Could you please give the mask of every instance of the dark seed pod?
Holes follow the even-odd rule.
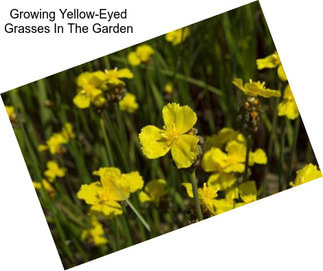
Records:
[[[248,97],[247,97],[243,105],[240,109],[239,111],[238,120],[242,122],[242,128],[244,131],[248,131],[250,133],[255,133],[259,129],[260,123],[260,103],[259,99],[255,97],[250,96]]]

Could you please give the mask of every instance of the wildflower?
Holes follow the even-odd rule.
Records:
[[[79,75],[77,79],[77,83],[79,90],[77,94],[73,100],[74,104],[81,109],[84,109],[89,107],[92,102],[96,106],[101,107],[106,101],[103,95],[102,90],[106,90],[107,77],[105,73],[101,71],[97,71],[95,72],[85,72]]]
[[[220,190],[226,190],[234,185],[237,180],[237,178],[235,174],[233,173],[226,173],[222,172],[220,173],[219,172],[212,174],[209,178],[207,183],[208,183],[209,186],[219,186],[220,188]]]
[[[64,150],[63,145],[69,143],[70,139],[75,138],[75,135],[73,131],[73,127],[71,123],[68,122],[64,124],[64,125],[61,132],[59,133],[55,133],[46,141],[46,145],[42,144],[38,146],[38,150],[41,152],[48,150],[49,150],[51,154],[59,154],[63,152]]]
[[[128,55],[128,61],[132,66],[136,66],[140,64],[141,63],[146,63],[147,65],[151,59],[151,57],[154,53],[154,51],[152,47],[146,44],[144,44],[137,47],[135,52],[130,52]]]
[[[136,101],[136,97],[135,95],[130,93],[126,93],[126,94],[120,102],[119,100],[119,106],[121,111],[127,111],[128,113],[132,113],[136,111],[137,110],[139,106],[137,102]]]
[[[277,72],[277,73],[279,77],[283,82],[287,81],[287,78],[284,70],[279,56],[277,52],[274,52],[274,53],[264,58],[256,60],[258,70],[261,70],[267,68],[274,68],[278,67]]]
[[[131,79],[133,78],[133,74],[132,73],[129,69],[125,68],[118,70],[118,68],[114,68],[116,69],[109,70],[105,70],[106,75],[107,83],[113,85],[125,85],[125,83],[119,78],[126,78]]]
[[[6,111],[11,122],[12,120],[13,122],[16,121],[17,118],[16,117],[15,111],[13,106],[5,106]]]
[[[82,231],[82,235],[81,236],[82,240],[86,240],[90,243],[92,243],[97,246],[99,246],[107,244],[108,242],[107,238],[104,235],[104,230],[102,225],[98,220],[97,218],[93,216],[91,219],[91,222],[92,228],[88,229]]]
[[[242,173],[245,169],[246,148],[245,144],[238,142],[234,140],[229,142],[226,147],[226,153],[218,148],[212,148],[205,153],[202,159],[202,165],[203,169],[207,172],[222,172],[226,173],[237,172]],[[267,164],[267,158],[265,153],[262,149],[258,149],[254,152],[250,152],[248,164],[251,166],[255,164]]]
[[[120,203],[118,202],[123,201],[129,198],[130,194],[135,192],[143,187],[143,179],[137,171],[125,174],[122,174],[118,168],[110,167],[105,167],[93,172],[93,174],[100,177],[100,181],[97,181],[88,185],[82,185],[77,195],[78,199],[83,199],[87,204],[91,205],[91,211],[103,213],[105,215],[111,217],[122,214],[122,209]]]
[[[174,90],[174,88],[172,84],[170,83],[168,83],[166,84],[164,89],[166,93],[170,95],[173,94]]]
[[[198,119],[194,111],[188,106],[181,106],[175,103],[170,103],[163,107],[162,114],[163,112],[163,119],[165,124],[164,129],[160,129],[152,125],[148,125],[141,129],[141,133],[138,135],[142,146],[142,150],[145,156],[150,159],[155,159],[164,156],[170,151],[177,168],[188,168],[195,162],[199,154],[199,146],[198,148],[199,137],[191,134],[185,134],[194,128],[193,127]]]
[[[55,190],[52,186],[46,179],[42,179],[42,181],[40,182],[33,182],[34,187],[36,190],[40,190],[43,189],[48,192],[48,193],[50,196],[54,196],[55,192]]]
[[[64,177],[66,172],[66,169],[64,168],[60,168],[57,162],[55,161],[48,161],[47,164],[47,170],[45,172],[45,176],[50,180],[48,181],[53,182],[56,178],[57,177]]]
[[[266,82],[259,82],[261,81],[253,82],[250,78],[249,82],[243,83],[242,79],[238,78],[235,78],[232,83],[247,95],[250,96],[258,96],[258,95],[265,98],[276,97],[280,97],[281,95],[280,91],[266,88],[265,83]]]
[[[62,145],[66,144],[68,142],[64,136],[60,133],[54,133],[46,142],[47,144],[45,145],[41,144],[40,146],[39,144],[38,150],[41,152],[47,150],[49,150],[51,154],[59,154],[63,152]]]
[[[71,123],[68,122],[64,124],[63,128],[61,133],[64,138],[68,141],[71,139],[75,138],[75,135],[73,131],[73,127]]]
[[[190,31],[188,27],[187,27],[180,29],[167,33],[165,37],[166,39],[166,41],[171,42],[173,46],[175,46],[185,41],[189,35],[190,33]]]
[[[139,200],[142,202],[154,202],[157,206],[161,197],[167,194],[167,185],[165,180],[163,179],[156,179],[158,180],[154,180],[150,181],[147,185],[145,185],[144,191],[141,191],[139,195]]]
[[[297,170],[296,175],[294,182],[290,182],[290,185],[293,187],[300,185],[318,178],[322,177],[322,174],[320,170],[316,166],[311,163],[309,163],[301,169]]]
[[[217,200],[215,199],[218,195],[219,187],[212,186],[208,186],[207,183],[203,183],[203,188],[198,188],[198,196],[201,204],[204,209],[204,210],[208,210],[211,214],[215,215],[216,213],[216,206]],[[192,184],[190,183],[182,183],[182,184],[186,189],[187,193],[190,198],[193,198],[193,191]]]
[[[221,129],[218,133],[212,136],[207,136],[206,138],[206,142],[204,146],[205,151],[209,150],[212,147],[218,148],[222,148],[224,146],[230,141],[235,140],[242,143],[246,141],[242,133],[231,128],[227,127]]]
[[[288,84],[285,89],[283,99],[278,105],[278,116],[285,116],[290,119],[293,120],[297,118],[299,116],[299,112],[289,84]]]

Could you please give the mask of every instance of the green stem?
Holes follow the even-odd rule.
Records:
[[[151,229],[149,225],[146,221],[141,215],[139,212],[130,201],[120,189],[114,184],[114,186],[118,191],[123,198],[135,214],[141,222],[150,233],[151,231]]]
[[[281,142],[280,147],[279,164],[279,180],[280,190],[283,190],[287,188],[284,179],[284,163],[285,157],[284,157],[285,139],[285,126],[283,122],[282,123],[282,129]]]
[[[290,166],[287,178],[287,180],[290,180],[292,177],[292,173],[294,168],[295,162],[296,152],[296,148],[298,137],[299,130],[300,124],[300,118],[299,116],[296,120],[294,129],[293,138],[291,153]]]
[[[276,98],[274,105],[274,111],[273,115],[272,128],[270,132],[270,137],[269,141],[267,154],[268,160],[268,162],[265,168],[265,174],[264,172],[263,183],[264,195],[265,197],[268,193],[268,188],[267,177],[270,165],[270,160],[272,156],[273,148],[273,144],[276,136],[277,118],[277,108],[279,100],[277,99]]]
[[[248,179],[248,173],[249,161],[250,145],[250,135],[247,134],[246,137],[246,149],[245,164],[245,168],[243,177],[243,181],[246,182]]]
[[[195,170],[193,170],[190,175],[191,182],[192,184],[195,207],[197,214],[198,220],[203,220],[203,216],[202,213],[199,199],[198,195],[197,180]]]
[[[100,126],[102,131],[103,137],[106,147],[106,149],[110,165],[111,166],[113,166],[113,162],[111,150],[111,146],[107,135],[103,119],[101,117],[100,120]]]

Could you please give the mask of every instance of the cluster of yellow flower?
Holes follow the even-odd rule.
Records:
[[[125,86],[125,82],[121,79],[125,78],[132,79],[133,75],[131,71],[126,68],[118,70],[116,67],[115,69],[102,71],[89,72],[85,72],[79,75],[76,82],[79,89],[77,94],[74,98],[73,101],[76,106],[81,109],[87,108],[92,104],[97,107],[101,107],[106,103],[108,99],[119,100],[125,99],[122,109],[128,111],[129,107],[132,112],[138,108],[138,105],[135,101],[135,95],[129,94],[124,97],[123,88]]]
[[[64,145],[68,143],[71,139],[75,138],[75,135],[73,131],[73,127],[71,123],[67,122],[59,133],[55,133],[46,141],[46,145],[43,144],[39,145],[38,150],[41,152],[48,150],[49,150],[51,154],[60,154],[64,152],[65,150]]]
[[[47,168],[44,173],[44,174],[47,178],[48,179],[43,178],[42,181],[38,182],[33,182],[35,188],[39,190],[43,188],[44,190],[48,192],[49,195],[54,196],[55,194],[55,190],[53,186],[50,184],[55,181],[57,177],[61,178],[65,176],[66,172],[66,168],[62,167],[62,169],[57,162],[58,161],[51,160],[47,162]]]
[[[108,241],[104,236],[104,231],[102,225],[99,221],[100,216],[111,220],[117,216],[122,215],[123,211],[121,203],[125,201],[129,204],[130,195],[140,190],[139,199],[141,203],[150,202],[158,205],[160,198],[167,194],[167,188],[166,181],[163,179],[152,180],[144,186],[144,181],[138,171],[134,171],[129,173],[122,173],[118,168],[112,167],[105,167],[93,172],[93,174],[100,177],[100,180],[92,183],[82,185],[77,195],[78,198],[84,200],[87,204],[91,206],[90,212],[92,228],[83,231],[83,238],[99,246],[107,243]]]
[[[286,83],[287,82],[284,92],[282,101],[279,103],[278,108],[278,115],[281,116],[285,116],[290,119],[292,120],[296,119],[299,115],[298,109],[294,98],[284,70],[279,56],[277,52],[274,52],[274,53],[262,59],[257,59],[257,62],[256,60],[258,70],[261,70],[267,68],[274,68],[278,67],[277,72],[278,76],[282,82]]]

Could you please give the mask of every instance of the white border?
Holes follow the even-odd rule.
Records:
[[[224,214],[164,235],[71,269],[78,270],[251,270],[323,270],[321,258],[323,238],[322,199],[323,184],[320,179],[256,202]],[[130,38],[110,37],[104,45],[97,36],[95,40],[84,37],[51,37],[23,38],[15,36],[9,38],[0,31],[0,57],[1,91],[7,90],[126,47],[130,45],[159,35],[171,30],[214,15],[251,1],[234,1],[228,0],[188,2],[174,1],[128,1],[109,2],[110,7],[126,7],[132,11],[131,21],[137,27],[137,34]],[[0,227],[0,270],[63,270],[58,254],[35,192],[31,184],[29,175],[1,100],[0,105],[0,178],[1,182],[0,195],[1,220]],[[261,4],[276,45],[281,57],[318,160],[323,162],[322,124],[323,108],[322,104],[323,92],[320,82],[323,59],[322,53],[323,41],[321,33],[322,21],[320,0],[294,1],[262,0]],[[1,2],[0,15],[0,26],[10,7],[36,7],[81,6],[85,8],[107,4],[107,1],[74,1],[58,1],[45,4],[41,1],[19,1]]]

